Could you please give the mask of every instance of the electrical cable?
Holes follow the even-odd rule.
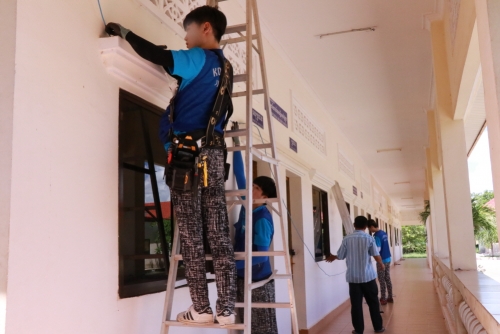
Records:
[[[97,0],[97,1],[99,8],[101,16],[103,22],[105,27],[106,27],[106,23],[103,13],[101,5],[100,0]]]

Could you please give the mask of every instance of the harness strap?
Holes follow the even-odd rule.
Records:
[[[211,146],[217,145],[214,141],[214,133],[216,125],[227,112],[227,116],[223,125],[223,130],[225,134],[225,128],[229,120],[233,113],[233,106],[231,97],[233,86],[233,70],[229,61],[225,59],[218,53],[214,52],[220,60],[222,67],[221,79],[219,85],[215,102],[209,120],[206,133],[206,145]]]
[[[233,70],[232,66],[228,60],[223,58],[219,53],[213,51],[220,61],[222,69],[221,78],[217,92],[216,99],[209,120],[205,134],[203,146],[223,146],[225,129],[229,120],[233,113],[234,109],[231,97],[233,86]],[[170,106],[169,121],[171,125],[168,137],[171,142],[174,136],[173,131],[174,115],[176,94],[170,99]],[[227,110],[227,116],[224,122],[223,127],[222,143],[218,136],[214,136],[215,128],[222,116],[226,114]],[[179,86],[180,84],[180,80],[178,80]]]

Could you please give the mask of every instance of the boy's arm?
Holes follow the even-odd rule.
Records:
[[[111,35],[119,36],[128,41],[135,51],[143,58],[153,63],[164,67],[169,73],[174,66],[174,60],[171,51],[162,49],[161,47],[157,46],[150,42],[135,34],[129,30],[116,23],[111,23],[106,24],[106,32]]]
[[[383,265],[382,259],[380,255],[376,255],[374,256],[373,256],[377,263],[381,265]]]
[[[244,165],[241,151],[233,151],[233,169],[237,184],[238,189],[246,189],[246,181]],[[233,137],[234,146],[240,146],[240,142],[239,137]],[[238,122],[234,122],[230,130],[239,130],[239,126]],[[243,195],[242,197],[244,200],[245,198]]]
[[[382,245],[380,238],[378,236],[374,236],[374,239],[376,243],[377,248],[380,253],[381,250],[381,243]]]
[[[137,35],[130,31],[125,38],[130,44],[136,53],[140,55],[143,58],[153,63],[161,66],[170,73],[174,67],[174,59],[171,51],[163,49]]]
[[[234,173],[238,187],[238,189],[245,189],[246,187],[246,179],[244,171],[244,166],[241,151],[234,151],[233,154],[233,167]]]

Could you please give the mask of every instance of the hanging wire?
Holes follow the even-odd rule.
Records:
[[[320,266],[315,257],[305,242],[303,238],[293,220],[291,216],[291,214],[286,205],[284,200],[282,198],[282,202],[285,209],[290,220],[291,224],[299,237],[301,241],[307,250],[311,257],[315,262],[317,266],[326,276],[331,277],[338,276],[342,274],[346,273],[347,270],[341,272],[336,274],[329,274]],[[264,141],[261,133],[259,128],[255,125],[254,125],[257,129],[260,137],[261,139],[261,143],[264,144]],[[273,178],[276,182],[279,182],[277,181],[270,164],[269,165],[270,171]],[[265,153],[267,156],[267,152],[265,149]]]
[[[101,16],[104,26],[106,26],[106,22],[104,17],[101,5],[100,0],[97,0],[97,1],[99,8]]]

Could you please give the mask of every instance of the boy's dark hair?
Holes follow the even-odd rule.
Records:
[[[264,195],[269,198],[275,198],[277,197],[276,186],[275,182],[272,178],[264,176],[259,176],[253,180],[253,184],[254,184],[258,186],[262,189],[263,196]]]
[[[219,42],[224,34],[227,26],[227,21],[226,17],[218,8],[209,6],[204,6],[198,7],[188,13],[183,22],[184,30],[189,25],[193,23],[202,24],[206,22],[210,23],[212,27],[215,39]]]
[[[366,217],[362,216],[357,216],[354,221],[354,227],[357,229],[366,229],[368,225],[368,220]]]
[[[375,220],[371,219],[369,220],[368,221],[368,227],[372,227],[377,228],[379,227],[379,225]]]

